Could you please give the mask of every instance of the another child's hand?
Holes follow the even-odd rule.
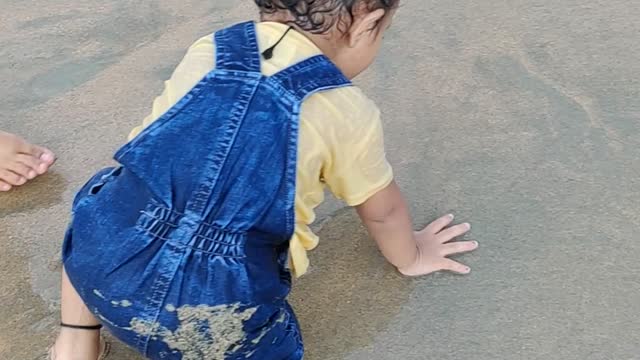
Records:
[[[429,225],[423,230],[415,233],[415,237],[418,249],[418,251],[415,262],[406,268],[398,269],[403,275],[410,276],[419,276],[445,270],[461,274],[467,274],[471,272],[470,268],[446,257],[453,255],[472,251],[478,248],[478,243],[474,241],[458,242],[452,242],[452,240],[466,233],[470,230],[470,225],[466,223],[449,227],[454,219],[453,215],[447,215],[435,221]]]

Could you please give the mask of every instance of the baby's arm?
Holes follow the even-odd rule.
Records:
[[[375,104],[366,98],[358,88],[351,87],[328,92],[323,95],[344,118],[328,112],[325,116],[317,117],[323,121],[316,128],[321,130],[323,142],[327,145],[328,151],[322,171],[322,178],[336,196],[357,209],[358,213],[385,257],[403,274],[409,276],[425,275],[436,271],[445,270],[466,274],[470,269],[446,257],[451,255],[474,250],[477,246],[477,242],[450,242],[455,238],[468,232],[470,227],[466,224],[451,226],[454,216],[446,216],[437,220],[421,231],[414,233],[408,207],[397,185],[393,180],[393,171],[386,157],[382,124],[380,113]],[[325,102],[308,101],[305,108],[312,113],[310,106],[319,114],[327,107]]]
[[[358,213],[366,227],[387,260],[406,276],[419,276],[443,270],[464,274],[471,272],[469,268],[459,263],[447,258],[447,256],[474,250],[479,246],[476,241],[462,242],[450,242],[451,240],[468,232],[470,228],[470,224],[464,224],[448,227],[453,222],[453,215],[447,215],[433,222],[422,231],[414,233],[408,206],[397,184],[393,181],[389,186],[378,192],[361,205],[357,206]]]
[[[418,256],[418,248],[415,239],[408,207],[396,183],[393,182],[388,186],[374,195],[364,203],[357,207],[358,214],[387,260],[401,271],[415,263]]]

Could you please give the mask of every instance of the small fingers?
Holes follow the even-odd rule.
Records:
[[[23,184],[26,183],[27,179],[11,171],[4,169],[0,169],[0,180],[1,180],[10,185],[18,186]]]
[[[454,218],[454,214],[448,214],[436,220],[427,226],[424,230],[424,231],[435,234],[439,233],[441,231],[448,226],[452,222]]]
[[[477,241],[469,241],[465,242],[454,242],[443,245],[442,256],[448,256],[463,253],[469,252],[477,249],[479,245]]]
[[[462,224],[456,225],[445,229],[438,233],[437,235],[441,243],[445,243],[450,241],[457,237],[465,234],[471,229],[471,225],[468,223],[464,223]]]
[[[449,271],[460,274],[468,274],[472,271],[471,270],[470,268],[462,264],[457,262],[450,259],[445,259],[442,264],[441,269],[447,271]]]

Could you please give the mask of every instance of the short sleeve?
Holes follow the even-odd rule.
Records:
[[[169,80],[165,81],[164,85],[164,89],[161,95],[155,98],[150,114],[144,119],[141,125],[133,129],[129,135],[129,141],[135,137],[145,128],[155,121],[172,107],[183,97],[208,73],[214,69],[215,65],[215,45],[213,40],[213,36],[205,36],[191,45],[186,54],[174,71]]]
[[[386,157],[384,142],[383,128],[379,110],[375,104],[356,89],[345,93],[348,104],[343,105],[345,108],[343,120],[334,122],[336,129],[332,132],[332,136],[327,142],[330,148],[330,156],[323,170],[323,179],[335,196],[343,200],[352,207],[363,203],[376,193],[388,186],[393,181],[393,171]]]

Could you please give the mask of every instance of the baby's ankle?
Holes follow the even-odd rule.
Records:
[[[66,329],[62,329],[55,344],[53,349],[54,355],[51,360],[78,360],[97,359],[100,352],[100,333],[97,331],[81,331]]]

